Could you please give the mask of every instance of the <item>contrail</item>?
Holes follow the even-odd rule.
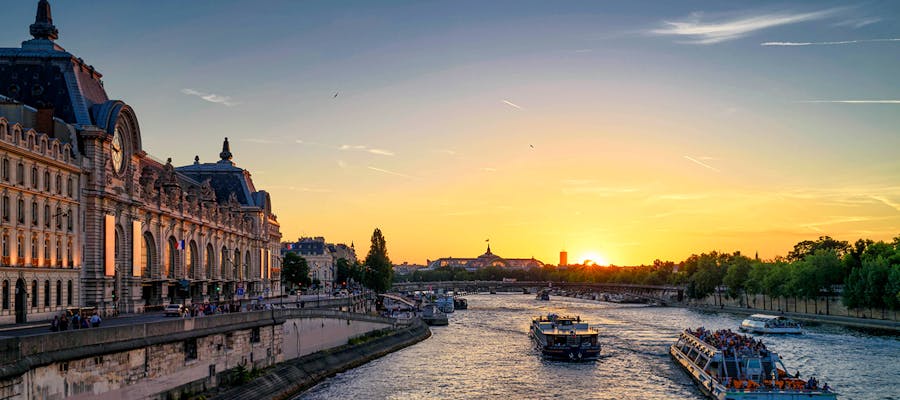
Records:
[[[705,163],[684,154],[684,158],[697,164],[704,167],[717,172],[721,172],[722,171],[718,169]]]
[[[815,42],[767,42],[761,43],[761,46],[823,46],[836,45],[853,44],[875,42],[900,42],[900,38],[883,38],[879,39],[863,39],[857,40],[837,41]]]
[[[808,101],[799,101],[802,103],[831,103],[854,104],[900,104],[900,100],[810,100]]]
[[[522,109],[522,107],[507,100],[502,100],[502,102],[508,105],[517,109]]]
[[[383,173],[402,177],[411,179],[415,178],[412,176],[396,172],[383,169],[371,166],[367,166],[368,169]]]

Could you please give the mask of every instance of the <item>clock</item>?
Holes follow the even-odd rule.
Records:
[[[112,140],[111,152],[112,150],[112,162],[114,171],[119,175],[123,169],[124,149],[121,132],[120,131],[120,127],[116,126]]]

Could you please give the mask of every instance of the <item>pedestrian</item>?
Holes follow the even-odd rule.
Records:
[[[67,317],[64,313],[59,322],[59,329],[60,331],[64,331],[68,330],[69,326],[69,322]]]
[[[59,331],[59,316],[54,316],[53,320],[52,320],[50,325],[50,329],[52,332],[56,332]]]
[[[75,313],[72,318],[72,329],[80,329],[81,327],[81,323],[80,325],[81,319],[80,314],[76,313]]]
[[[86,329],[90,328],[90,326],[88,322],[88,319],[84,317],[80,318],[80,324],[82,329]]]
[[[99,315],[100,314],[95,314],[91,317],[90,322],[92,327],[97,328],[100,326],[102,320],[101,319]]]

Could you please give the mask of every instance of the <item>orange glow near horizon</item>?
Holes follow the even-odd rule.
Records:
[[[606,266],[610,265],[608,259],[602,255],[596,252],[589,251],[582,254],[577,258],[583,260],[581,264],[587,265]]]

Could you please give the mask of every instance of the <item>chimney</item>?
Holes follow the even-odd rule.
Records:
[[[35,129],[37,132],[46,134],[51,137],[55,137],[54,134],[54,127],[55,125],[53,117],[54,117],[54,108],[39,108],[37,112],[35,124]]]

